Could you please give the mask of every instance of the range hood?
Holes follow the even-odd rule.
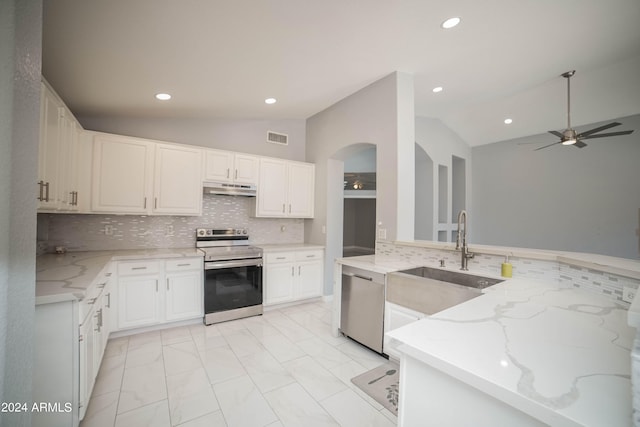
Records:
[[[239,184],[215,182],[203,182],[203,193],[205,194],[228,195],[233,196],[237,196],[256,197],[256,186],[252,184]]]

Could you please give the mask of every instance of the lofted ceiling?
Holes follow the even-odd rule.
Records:
[[[212,0],[44,0],[43,49],[43,74],[75,114],[81,116],[111,116],[276,119],[305,119],[396,70],[414,75],[416,115],[439,119],[472,146],[562,129],[566,126],[566,82],[559,74],[572,69],[578,70],[572,82],[572,123],[576,126],[640,114],[640,0],[438,0],[236,0],[232,1]],[[461,25],[445,31],[439,25],[451,16],[461,16]],[[170,92],[174,99],[163,103],[153,97],[158,92]],[[279,100],[274,106],[263,103],[269,96]],[[445,88],[440,94],[431,92],[436,85]],[[503,123],[505,117],[514,119],[510,126]]]

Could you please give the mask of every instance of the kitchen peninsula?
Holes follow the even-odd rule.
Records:
[[[627,286],[637,290],[640,280],[640,262],[597,255],[471,245],[477,256],[469,262],[470,272],[499,276],[500,266],[508,254],[514,265],[514,277],[489,288],[479,297],[387,333],[390,344],[401,356],[399,426],[421,425],[427,422],[441,426],[476,425],[497,425],[620,426],[632,425],[632,352],[635,334],[634,306],[622,301],[622,289]],[[461,261],[450,243],[417,242],[378,242],[376,256],[340,259],[337,263],[362,267],[367,263],[390,272],[411,265],[437,266],[444,259],[448,269],[457,270]]]

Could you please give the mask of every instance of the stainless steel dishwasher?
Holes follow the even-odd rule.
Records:
[[[343,265],[342,270],[341,315],[341,332],[347,336],[377,352],[382,354],[383,346],[385,293],[384,274],[378,273]]]

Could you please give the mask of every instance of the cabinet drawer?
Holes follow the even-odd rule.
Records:
[[[118,274],[124,276],[131,275],[148,274],[152,274],[157,273],[160,269],[160,265],[159,261],[136,261],[132,262],[118,262]]]
[[[165,268],[167,272],[193,270],[199,270],[203,269],[202,263],[204,259],[200,258],[182,258],[173,260],[167,260],[165,263]]]
[[[320,259],[324,258],[323,257],[323,251],[321,250],[313,250],[311,251],[300,251],[295,253],[295,257],[296,261],[310,261]]]
[[[278,263],[293,262],[295,258],[295,253],[291,252],[278,252],[276,253],[266,253],[264,257],[267,263]]]

